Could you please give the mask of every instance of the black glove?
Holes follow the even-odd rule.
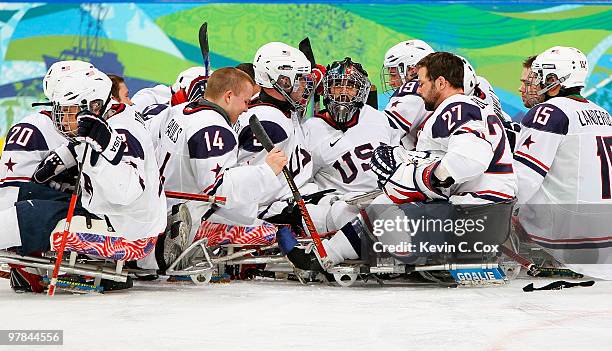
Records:
[[[370,166],[372,171],[377,175],[379,184],[385,184],[390,177],[394,174],[397,169],[399,165],[395,158],[393,151],[397,146],[381,145],[374,150],[373,155],[370,161]]]
[[[78,125],[77,140],[83,141],[91,145],[94,150],[98,152],[101,152],[107,148],[110,142],[112,132],[106,121],[91,114],[91,112],[85,110],[78,113],[77,117]]]
[[[72,145],[62,145],[48,154],[37,167],[32,177],[32,181],[39,184],[46,184],[52,181],[57,176],[64,171],[76,165],[75,153]]]
[[[48,183],[49,187],[59,191],[67,193],[71,193],[74,191],[78,177],[78,167],[74,167],[67,169],[62,172],[55,177]]]
[[[289,225],[294,233],[303,233],[304,231],[302,220],[302,215],[298,205],[293,203],[289,203],[282,211],[281,213],[270,217],[265,220],[269,222],[275,224],[282,224]]]
[[[111,164],[118,164],[123,154],[125,148],[125,144],[122,137],[111,129],[106,121],[91,114],[91,112],[85,110],[80,112],[77,116],[78,125],[77,140],[84,142],[92,146],[93,150],[102,154]]]

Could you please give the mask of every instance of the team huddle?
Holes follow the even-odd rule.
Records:
[[[205,67],[191,67],[180,74],[173,85],[143,89],[125,100],[111,93],[113,81],[86,61],[60,61],[51,66],[43,81],[43,91],[53,108],[32,113],[9,129],[0,164],[0,247],[29,257],[60,248],[71,192],[81,188],[66,243],[66,250],[116,260],[129,261],[133,268],[163,271],[192,243],[206,237],[210,246],[226,244],[277,244],[296,268],[319,271],[362,256],[363,227],[358,221],[362,205],[349,200],[372,193],[371,204],[397,206],[410,218],[419,207],[442,203],[457,205],[509,204],[514,207],[525,239],[543,247],[560,263],[612,263],[608,215],[591,206],[611,204],[612,120],[608,112],[580,95],[588,73],[587,57],[576,48],[556,46],[524,61],[520,92],[528,111],[519,126],[504,111],[488,80],[479,76],[466,59],[448,52],[436,52],[422,40],[408,40],[391,47],[384,56],[382,80],[385,92],[393,95],[382,112],[367,102],[372,88],[367,71],[350,57],[323,66],[311,61],[301,50],[280,42],[266,43],[256,52],[252,63],[210,71]],[[336,233],[322,242],[329,259],[324,265],[318,252],[298,245],[296,238],[307,236],[304,219],[282,174],[285,166],[302,195],[318,233]],[[23,267],[11,266],[11,286],[18,291],[43,291],[36,274]],[[268,152],[248,123],[255,114],[275,147]],[[205,195],[209,201],[193,201],[194,195]]]

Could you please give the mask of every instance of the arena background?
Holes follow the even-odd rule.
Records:
[[[587,54],[591,72],[586,87],[589,98],[611,111],[612,84],[608,84],[612,75],[612,6],[602,4],[554,3],[453,2],[415,2],[396,4],[390,2],[276,3],[267,2],[175,3],[149,1],[134,3],[0,3],[0,146],[9,127],[31,111],[30,103],[44,100],[41,87],[41,79],[50,64],[61,59],[80,59],[90,61],[103,71],[125,76],[132,95],[141,88],[159,83],[171,84],[182,69],[201,63],[197,36],[198,28],[203,21],[208,21],[212,68],[251,62],[257,47],[271,41],[282,41],[295,46],[306,36],[310,38],[317,61],[323,64],[348,56],[364,65],[374,84],[380,86],[380,70],[384,53],[392,45],[402,40],[417,38],[427,41],[434,49],[454,52],[469,58],[479,74],[489,79],[502,101],[504,110],[516,120],[525,112],[517,92],[522,60],[554,45],[575,46]],[[379,103],[382,108],[389,98],[379,93]]]

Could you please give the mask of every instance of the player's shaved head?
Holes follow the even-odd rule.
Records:
[[[419,61],[416,65],[417,69],[423,67],[427,69],[427,75],[429,79],[433,81],[441,77],[442,77],[451,84],[450,85],[456,88],[463,88],[464,70],[463,60],[457,56],[448,52],[436,52],[428,55]]]
[[[223,96],[227,91],[231,91],[235,94],[241,94],[246,89],[248,89],[250,94],[255,83],[251,77],[248,74],[241,70],[233,67],[226,67],[214,71],[208,80],[208,81],[204,96],[208,100],[217,100]]]

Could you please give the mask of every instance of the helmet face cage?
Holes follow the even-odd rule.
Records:
[[[293,80],[289,77],[284,75],[279,75],[277,80],[275,80],[271,77],[269,78],[275,90],[279,92],[291,105],[295,111],[300,112],[304,111],[315,88],[315,81],[312,74],[297,74]]]
[[[87,103],[87,100],[82,100],[80,104],[61,105],[60,103],[54,101],[52,111],[53,121],[56,129],[63,135],[71,141],[73,141],[77,131],[77,114],[83,111],[89,111],[98,117],[103,112],[105,103],[102,100],[98,99]]]
[[[412,74],[409,78],[407,74],[413,66],[408,66],[403,63],[401,63],[396,66],[383,66],[381,70],[381,80],[383,88],[383,92],[389,96],[391,96],[395,91],[395,90],[408,81],[409,81],[415,78]]]
[[[352,62],[348,58],[343,61],[333,63],[328,70],[323,80],[324,94],[324,103],[334,121],[340,124],[348,122],[359,109],[364,106],[366,100],[370,90],[370,83],[365,72],[360,64]]]

